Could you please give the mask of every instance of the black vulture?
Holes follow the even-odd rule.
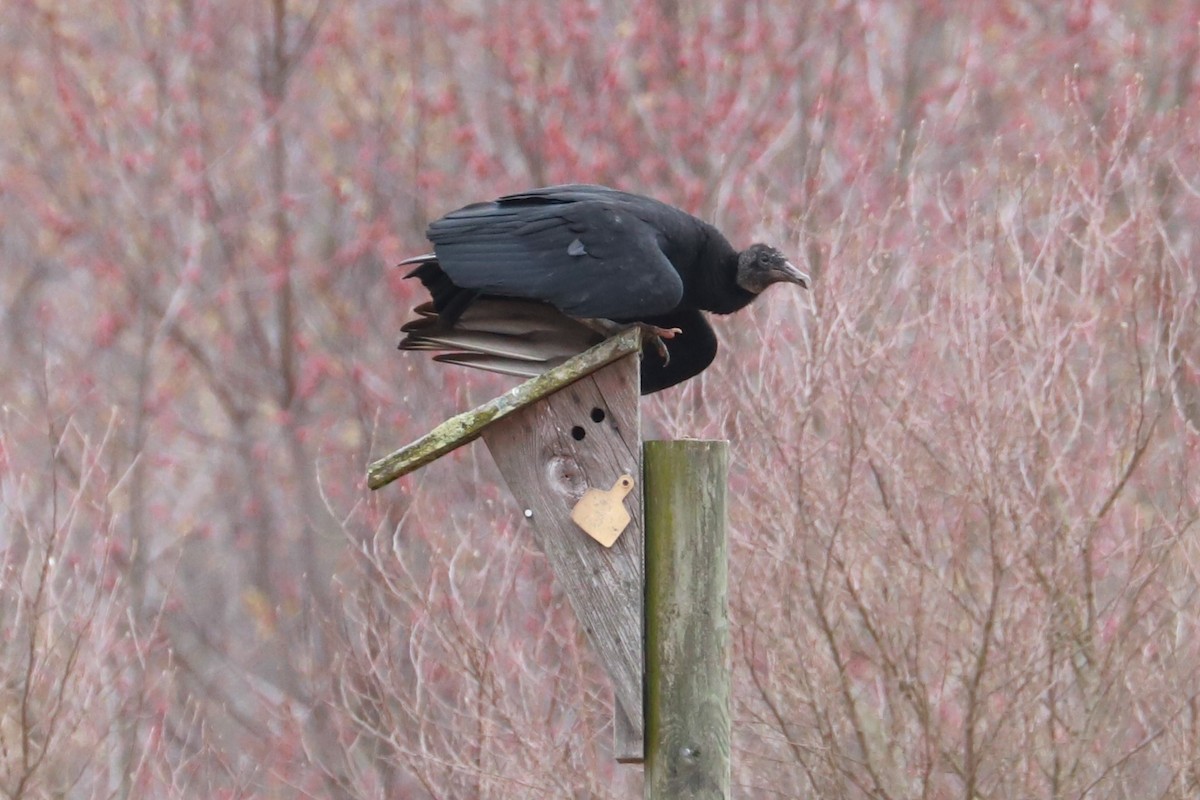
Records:
[[[401,349],[442,351],[435,360],[523,376],[537,375],[598,342],[621,325],[642,324],[654,344],[643,353],[641,383],[643,394],[659,391],[696,375],[713,362],[718,340],[702,312],[729,314],[745,307],[773,282],[791,282],[807,288],[810,279],[773,247],[756,243],[739,253],[715,227],[681,210],[650,198],[596,185],[562,185],[536,189],[466,206],[430,223],[427,233],[435,252],[401,262],[418,265],[406,277],[418,277],[432,298],[416,308],[417,319],[406,324]]]

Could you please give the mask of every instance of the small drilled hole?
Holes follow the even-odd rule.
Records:
[[[579,426],[574,426],[571,431],[572,437],[577,441],[581,441],[586,437],[586,433],[583,427]]]
[[[602,408],[596,407],[591,410],[591,418],[593,422],[598,423],[603,422],[606,416],[605,412]]]

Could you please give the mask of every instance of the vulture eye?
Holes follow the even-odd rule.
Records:
[[[769,264],[769,253],[763,252],[758,255],[758,259],[759,264],[765,266]]]

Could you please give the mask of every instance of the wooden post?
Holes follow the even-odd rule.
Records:
[[[728,649],[726,508],[728,443],[724,441],[647,441],[644,446],[646,553],[646,738],[645,797],[650,800],[730,797],[731,677]]]

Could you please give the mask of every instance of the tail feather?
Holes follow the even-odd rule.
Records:
[[[564,363],[566,359],[560,359],[544,362],[533,362],[510,359],[479,353],[447,353],[433,357],[436,362],[474,368],[496,373],[525,378],[535,377],[554,367]]]
[[[412,264],[423,264],[432,262],[436,262],[437,258],[435,253],[428,253],[404,259],[396,265],[399,266],[404,266]],[[411,272],[405,277],[411,277],[413,273]]]
[[[427,254],[403,260],[400,265],[417,264],[416,268],[406,274],[406,278],[417,277],[430,294],[433,307],[443,319],[451,322],[459,317],[478,296],[478,292],[462,288],[454,284],[441,268],[435,254]]]
[[[455,317],[448,319],[445,311],[439,311],[436,302],[422,304],[415,309],[418,316],[401,327],[405,335],[399,349],[438,352],[437,361],[523,377],[537,376],[596,344],[603,338],[599,333],[547,304],[534,301],[484,296],[475,298]]]

